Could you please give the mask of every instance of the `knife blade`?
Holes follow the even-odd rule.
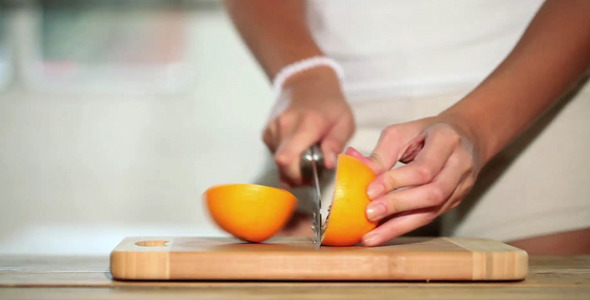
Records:
[[[311,180],[312,185],[312,189],[310,189],[310,194],[314,208],[312,214],[312,229],[314,233],[313,241],[317,248],[321,247],[322,229],[321,202],[321,192],[319,180],[323,169],[323,156],[318,145],[314,145],[304,152],[301,161],[301,169],[303,178],[307,180]]]

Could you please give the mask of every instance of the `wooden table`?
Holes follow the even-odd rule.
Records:
[[[590,256],[563,257],[559,256],[530,256],[530,271],[526,280],[519,282],[327,282],[199,282],[127,282],[113,281],[108,270],[108,257],[48,257],[14,256],[12,257],[0,257],[0,299],[145,299],[285,299],[364,299],[385,298],[408,299],[561,299],[590,299]]]

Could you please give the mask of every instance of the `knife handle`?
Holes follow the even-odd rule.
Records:
[[[315,162],[317,167],[318,177],[320,177],[323,169],[324,169],[324,158],[319,145],[315,144],[304,152],[301,157],[301,169],[302,177],[308,180],[313,179],[313,166],[312,162]]]

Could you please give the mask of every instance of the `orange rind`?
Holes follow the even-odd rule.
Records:
[[[266,186],[251,184],[227,184],[213,187],[207,190],[203,196],[211,217],[220,228],[240,239],[250,242],[262,242],[270,238],[283,228],[292,215],[297,203],[296,197],[287,191],[280,189]]]
[[[322,241],[322,245],[335,246],[351,246],[359,243],[364,235],[372,230],[377,226],[377,222],[368,220],[365,212],[366,208],[370,201],[366,193],[367,187],[376,177],[375,172],[368,167],[365,163],[352,156],[344,154],[340,154],[338,158],[333,198],[329,213],[324,225],[324,231]]]

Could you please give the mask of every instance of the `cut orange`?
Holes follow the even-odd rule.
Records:
[[[341,154],[338,157],[333,199],[328,217],[325,223],[325,230],[322,242],[323,245],[334,246],[350,246],[361,242],[363,236],[376,227],[377,222],[369,221],[366,216],[365,210],[370,200],[366,193],[369,183],[375,179],[376,175],[365,163],[349,155]]]
[[[238,238],[251,242],[261,242],[268,239],[281,230],[292,215],[297,203],[297,199],[293,194],[281,189],[265,186],[250,184],[231,184],[212,187],[205,192],[203,196],[208,208],[209,212],[216,224],[224,230]]]

